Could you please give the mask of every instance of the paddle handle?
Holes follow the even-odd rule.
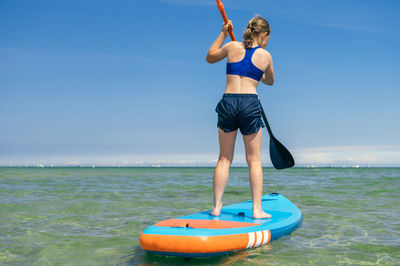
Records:
[[[271,129],[266,116],[262,106],[260,101],[261,109],[262,117],[263,119],[269,134],[271,138],[274,138],[274,136]]]
[[[217,4],[217,6],[220,12],[225,23],[228,23],[228,19],[224,9],[224,6],[222,2],[220,1],[222,0],[216,0]],[[230,36],[232,41],[236,41],[236,39],[232,31],[232,26],[229,26],[228,32]]]

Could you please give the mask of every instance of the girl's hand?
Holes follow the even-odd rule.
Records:
[[[228,30],[233,28],[232,21],[228,20],[228,22],[227,23],[223,23],[222,29],[221,31],[226,37],[228,34]]]

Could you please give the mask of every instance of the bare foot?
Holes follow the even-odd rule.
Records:
[[[262,210],[253,210],[253,218],[258,219],[265,218],[269,218],[273,217],[271,215],[266,213]]]
[[[215,216],[219,216],[221,212],[222,206],[222,204],[217,205],[219,206],[214,206],[213,208],[209,213],[210,215]]]

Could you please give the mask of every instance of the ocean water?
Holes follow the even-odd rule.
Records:
[[[0,265],[111,265],[164,264],[175,265],[179,264],[208,265],[220,264],[233,265],[263,265],[267,264],[288,265],[350,265],[400,265],[400,168],[337,169],[333,168],[294,169],[279,171],[269,168],[264,169],[264,193],[280,192],[301,208],[304,218],[302,226],[291,234],[259,248],[242,251],[219,257],[204,259],[186,259],[146,254],[139,246],[139,234],[147,227],[156,222],[209,209],[212,203],[212,180],[213,168],[0,168]],[[224,204],[232,204],[250,199],[247,168],[232,168],[224,197]]]

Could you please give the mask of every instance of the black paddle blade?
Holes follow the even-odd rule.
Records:
[[[295,162],[291,154],[275,137],[271,136],[270,141],[270,155],[272,163],[275,168],[279,170],[289,168],[294,166]]]

